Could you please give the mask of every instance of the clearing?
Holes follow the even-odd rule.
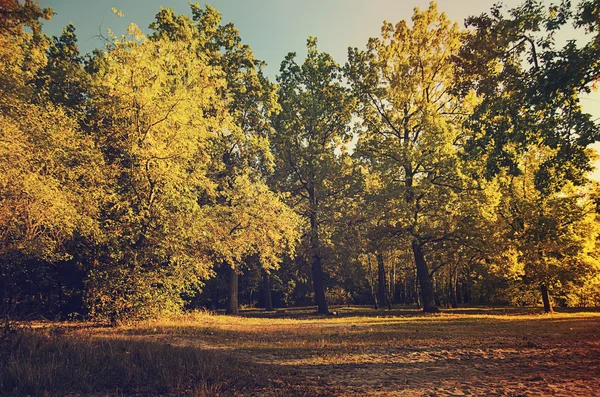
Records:
[[[101,362],[86,370],[95,373],[104,371],[106,380],[100,385],[88,380],[88,389],[56,384],[30,380],[29,389],[16,385],[16,378],[5,378],[3,383],[22,393],[50,391],[52,395],[69,393],[118,391],[118,395],[258,395],[460,396],[464,395],[481,396],[499,395],[514,396],[600,396],[600,311],[564,311],[550,315],[538,315],[539,309],[491,308],[453,309],[434,315],[421,314],[413,308],[378,311],[362,307],[333,308],[337,315],[325,317],[313,315],[310,308],[282,310],[274,313],[250,310],[237,317],[198,313],[179,318],[113,328],[76,324],[37,324],[28,333],[45,334],[46,341],[67,340],[63,346],[84,345],[82,350],[98,349],[106,351],[102,357],[81,357],[77,368],[92,360]],[[45,377],[55,377],[72,370],[59,364]],[[116,364],[130,375],[119,377],[104,367]],[[66,358],[46,352],[37,355],[58,363]],[[142,381],[135,371],[137,367],[157,382]],[[21,372],[25,366],[36,367],[35,363],[26,363],[21,356]],[[78,353],[72,353],[69,361],[77,362]],[[198,379],[188,373],[203,372]],[[202,383],[202,387],[193,386],[194,381]],[[182,367],[189,375],[180,375]],[[151,360],[153,368],[145,368]],[[196,359],[203,363],[191,364]]]

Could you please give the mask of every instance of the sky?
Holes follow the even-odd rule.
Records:
[[[243,41],[251,46],[257,58],[264,60],[269,64],[265,72],[271,77],[275,76],[284,57],[289,52],[295,52],[303,56],[307,38],[312,35],[318,37],[320,49],[331,54],[340,63],[345,63],[348,46],[364,48],[368,38],[378,36],[384,19],[394,23],[403,19],[410,20],[414,7],[427,8],[430,0],[217,0],[210,4],[222,13],[224,22],[233,22],[239,30]],[[45,31],[52,35],[60,34],[62,28],[71,22],[76,26],[81,52],[89,52],[94,48],[103,46],[99,33],[106,35],[107,28],[122,34],[129,23],[134,22],[145,30],[161,7],[174,9],[177,14],[190,14],[188,0],[39,0],[40,5],[52,7],[56,13],[53,19],[45,24]],[[450,18],[460,23],[469,15],[478,15],[490,9],[495,0],[439,0],[438,5],[440,10],[446,12]],[[111,12],[112,6],[125,14],[125,18],[119,18]],[[506,6],[517,6],[521,0],[505,0]]]
[[[297,52],[300,62],[305,54],[306,39],[310,36],[317,36],[319,49],[329,53],[341,64],[345,63],[348,47],[365,48],[368,38],[379,36],[383,20],[395,23],[401,20],[410,20],[415,7],[426,9],[430,0],[213,0],[210,4],[222,13],[224,23],[233,22],[239,30],[243,42],[250,45],[256,57],[267,62],[266,73],[273,80],[279,70],[279,65],[288,52]],[[161,7],[174,9],[177,14],[190,14],[188,0],[39,0],[40,7],[52,7],[56,15],[44,24],[44,31],[50,35],[58,35],[70,21],[75,25],[81,53],[86,53],[103,46],[101,35],[106,36],[107,28],[118,34],[122,34],[130,22],[137,23],[145,32]],[[499,0],[437,0],[439,9],[462,26],[466,17],[487,12]],[[592,114],[594,118],[600,120],[600,92],[582,99],[583,109]],[[562,34],[562,40],[574,38],[583,39],[583,33],[572,31]],[[503,0],[504,7],[513,8],[521,4],[522,0]],[[113,7],[123,12],[125,17],[119,18],[111,11]],[[600,181],[600,168],[593,177]],[[600,144],[596,144],[595,148],[600,151]]]

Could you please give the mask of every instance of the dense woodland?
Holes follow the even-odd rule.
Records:
[[[595,90],[600,76],[600,0],[551,4],[530,0],[511,10],[498,6],[461,24],[449,20],[432,2],[427,10],[415,9],[412,21],[384,22],[380,37],[370,39],[365,47],[350,48],[345,66],[317,48],[317,38],[309,37],[304,61],[291,52],[283,59],[276,81],[270,81],[233,24],[222,24],[219,11],[192,3],[190,14],[179,15],[170,9],[159,9],[147,35],[133,23],[122,37],[108,31],[105,48],[80,55],[74,25],[67,26],[60,37],[45,36],[41,24],[54,13],[32,1],[0,0],[0,297],[5,314],[111,321],[148,318],[203,307],[237,313],[241,305],[272,308],[316,304],[319,313],[329,313],[330,305],[363,304],[383,309],[395,304],[417,305],[427,313],[464,304],[538,305],[600,306],[600,188],[588,178],[597,155],[589,146],[600,139],[600,124],[581,109],[580,96]],[[571,28],[587,32],[586,42],[556,38]]]

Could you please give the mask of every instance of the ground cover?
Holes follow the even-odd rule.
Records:
[[[349,395],[445,396],[449,395],[564,396],[600,396],[600,311],[563,311],[550,315],[539,315],[539,309],[479,308],[448,310],[436,315],[425,315],[412,308],[400,308],[389,311],[377,311],[362,307],[339,307],[334,316],[314,316],[312,308],[282,310],[272,313],[249,309],[236,317],[205,313],[112,328],[80,323],[35,323],[4,344],[0,388],[5,394],[60,395]]]

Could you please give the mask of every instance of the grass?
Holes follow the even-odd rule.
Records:
[[[0,389],[9,395],[63,395],[73,393],[109,393],[113,395],[154,395],[181,394],[197,396],[217,395],[222,388],[235,389],[237,376],[256,384],[259,380],[253,378],[259,374],[249,370],[247,364],[236,357],[196,348],[175,346],[169,343],[156,343],[150,340],[143,340],[95,329],[70,329],[66,332],[60,327],[35,329],[22,332],[2,358],[3,364],[1,372]]]
[[[6,395],[189,395],[193,396],[240,395],[272,396],[305,395],[568,395],[593,396],[600,392],[600,313],[596,311],[581,312],[571,311],[542,316],[532,309],[477,308],[449,310],[437,315],[423,315],[411,307],[380,312],[360,307],[336,308],[337,316],[315,316],[310,308],[294,309],[272,313],[249,309],[237,317],[200,313],[115,328],[96,327],[89,324],[39,323],[22,332],[1,352],[0,388]]]

